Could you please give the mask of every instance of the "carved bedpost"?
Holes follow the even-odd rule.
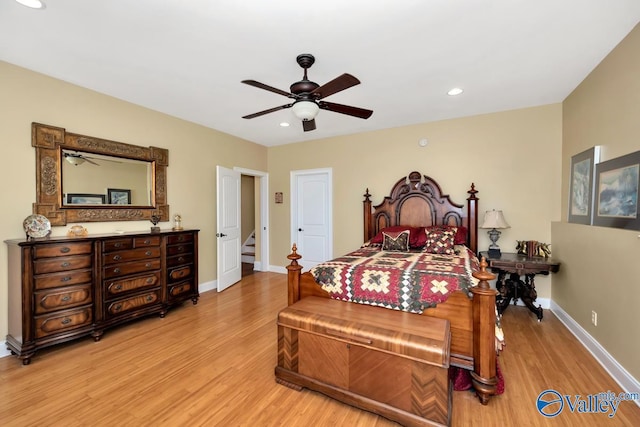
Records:
[[[467,202],[468,234],[469,232],[468,240],[470,245],[470,249],[476,254],[478,253],[477,244],[478,234],[477,236],[478,224],[478,198],[474,195],[478,192],[475,188],[474,183],[471,183],[471,189],[467,192],[471,195],[467,198]]]
[[[286,257],[292,262],[286,267],[288,271],[288,305],[291,305],[296,302],[300,299],[300,279],[302,267],[298,263],[298,259],[302,258],[297,252],[297,247],[294,242],[292,249],[292,253]]]
[[[486,270],[488,265],[484,257],[482,257],[479,271],[472,273],[480,281],[477,286],[472,287],[473,299],[472,305],[473,315],[473,344],[474,370],[471,374],[473,385],[480,400],[483,405],[487,404],[491,395],[495,394],[497,382],[496,369],[495,327],[496,323],[496,307],[495,303],[497,291],[490,288],[488,281],[495,279],[495,275]]]
[[[369,240],[373,237],[372,232],[373,232],[372,227],[371,203],[370,196],[371,196],[367,188],[364,196],[365,198],[363,202],[363,215],[364,227],[363,225],[364,233],[364,238],[363,242],[367,242]]]

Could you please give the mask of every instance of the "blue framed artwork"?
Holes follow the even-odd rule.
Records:
[[[600,154],[600,147],[597,146],[575,155],[571,159],[571,168],[569,200],[568,222],[589,225],[592,221],[594,196],[594,173],[596,164],[599,162]]]
[[[612,227],[636,230],[640,230],[640,218],[638,214],[638,207],[640,172],[640,150],[596,165],[596,199],[593,225]]]

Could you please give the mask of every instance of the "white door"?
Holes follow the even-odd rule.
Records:
[[[332,258],[332,178],[331,169],[317,169],[319,170],[297,171],[292,171],[292,244],[296,243],[299,253],[302,257],[300,263],[305,270]]]
[[[241,253],[240,230],[241,224],[240,199],[240,173],[217,165],[217,275],[217,290],[220,292],[241,280]]]

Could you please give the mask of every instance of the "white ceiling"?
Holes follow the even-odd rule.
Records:
[[[45,0],[45,10],[31,10],[11,0],[0,0],[0,60],[267,146],[349,134],[465,116],[561,102],[640,21],[640,0],[324,0],[312,2],[297,0]],[[317,130],[304,133],[289,108],[247,121],[241,116],[289,103],[289,98],[239,83],[249,78],[289,92],[289,85],[301,79],[303,71],[294,60],[299,53],[312,53],[317,61],[309,70],[309,78],[321,85],[348,71],[363,83],[329,97],[325,100],[374,110],[372,117],[366,120],[322,110],[316,119]],[[461,96],[451,97],[445,93],[455,85],[466,90]],[[291,121],[290,128],[279,127],[281,121]]]

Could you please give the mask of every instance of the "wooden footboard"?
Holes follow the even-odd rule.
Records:
[[[481,281],[478,285],[472,288],[473,297],[469,298],[463,291],[454,292],[447,301],[424,311],[423,315],[449,320],[451,333],[451,365],[470,370],[474,387],[481,402],[486,405],[491,395],[495,394],[497,381],[496,370],[495,325],[496,320],[495,307],[496,291],[490,288],[488,281],[496,277],[485,270],[487,265],[483,258],[481,265],[481,270],[473,275]],[[330,297],[308,272],[303,273],[298,261],[301,257],[294,244],[291,254],[287,258],[292,262],[287,266],[288,274],[288,306],[307,296]]]

